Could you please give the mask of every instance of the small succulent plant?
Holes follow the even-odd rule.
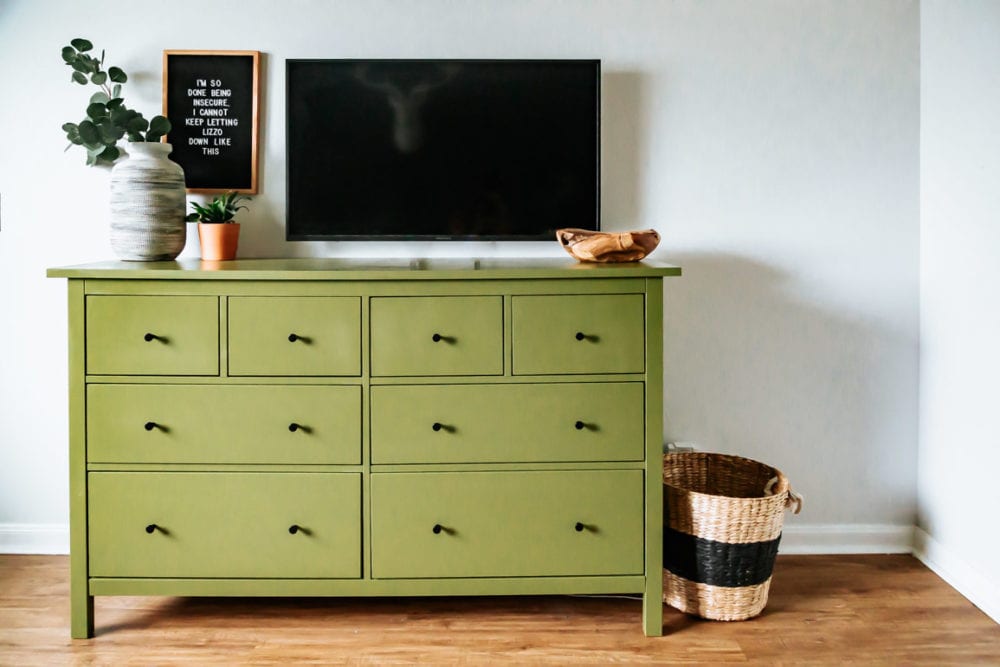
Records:
[[[82,145],[87,151],[87,164],[112,163],[121,155],[116,143],[124,137],[133,142],[157,142],[170,131],[171,125],[168,119],[162,116],[154,116],[149,122],[138,112],[126,107],[121,94],[122,85],[129,79],[121,68],[114,66],[104,69],[105,54],[102,49],[100,59],[90,54],[94,47],[89,40],[77,38],[62,48],[62,57],[66,65],[73,69],[71,80],[81,85],[93,84],[101,88],[91,96],[86,111],[86,118],[78,123],[65,123],[62,127],[70,143],[67,150],[73,145]]]
[[[195,202],[190,203],[195,212],[189,214],[186,218],[186,222],[213,223],[227,223],[232,222],[238,210],[249,208],[244,205],[238,205],[242,201],[251,201],[251,198],[238,194],[234,190],[225,194],[215,196],[211,202],[206,205],[202,205]]]

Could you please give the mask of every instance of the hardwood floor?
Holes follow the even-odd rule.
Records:
[[[664,638],[645,638],[641,632],[640,600],[574,597],[362,599],[200,598],[97,598],[97,638],[71,641],[68,626],[68,559],[63,556],[0,556],[0,665],[132,664],[391,663],[599,663],[914,664],[1000,664],[1000,627],[910,556],[841,556],[779,557],[769,604],[761,618],[735,624],[704,621],[666,609]]]

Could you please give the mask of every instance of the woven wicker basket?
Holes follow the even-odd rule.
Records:
[[[664,492],[664,602],[681,611],[716,620],[744,620],[759,615],[765,606],[786,508],[795,505],[795,513],[801,510],[801,496],[791,491],[787,478],[777,469],[746,458],[698,452],[665,454],[663,468]]]

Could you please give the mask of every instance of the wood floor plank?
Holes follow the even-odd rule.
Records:
[[[761,618],[739,623],[709,622],[666,609],[663,638],[645,638],[641,630],[641,600],[621,597],[347,598],[186,598],[116,597],[96,599],[96,639],[69,639],[69,582],[67,557],[0,555],[0,665],[299,664],[701,664],[721,665],[758,664],[820,665],[831,664],[1000,664],[1000,627],[911,556],[780,556],[768,606]]]

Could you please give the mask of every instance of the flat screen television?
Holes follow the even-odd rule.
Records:
[[[600,228],[600,60],[287,60],[287,203],[286,236],[288,240],[549,240],[560,227]]]

